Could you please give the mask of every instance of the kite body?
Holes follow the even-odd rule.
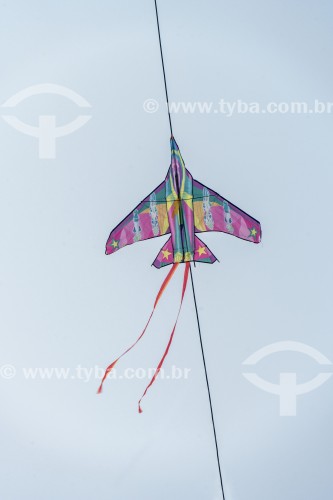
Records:
[[[214,191],[195,180],[186,168],[176,141],[171,136],[171,163],[165,180],[158,186],[117,226],[111,232],[106,244],[106,254],[112,254],[127,245],[155,237],[171,234],[169,238],[158,254],[153,264],[157,269],[173,263],[195,262],[214,263],[217,259],[209,249],[195,234],[210,231],[217,231],[226,233],[254,243],[259,243],[261,236],[261,227],[258,221],[234,205]]]

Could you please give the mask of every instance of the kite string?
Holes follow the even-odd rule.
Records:
[[[204,351],[203,345],[198,311],[195,292],[194,282],[192,272],[192,266],[189,267],[193,294],[196,313],[198,329],[204,369],[208,393],[210,409],[212,423],[216,450],[217,460],[223,500],[225,500],[224,490],[221,470],[217,438],[215,426],[213,410],[210,390],[207,370]],[[159,41],[162,66],[163,71],[164,83],[167,106],[169,121],[171,136],[173,136],[171,117],[170,113],[169,102],[165,70],[163,54],[161,38],[157,4],[157,0],[154,0]]]
[[[222,477],[220,461],[218,445],[214,417],[212,402],[210,389],[208,376],[203,345],[202,337],[197,304],[194,283],[192,271],[192,267],[190,267],[190,274],[193,293],[196,314],[199,336],[202,356],[205,374],[206,383],[207,387],[210,409],[211,417],[214,436],[216,452],[219,472],[220,480],[221,487],[223,500],[225,500],[224,489]]]
[[[168,90],[167,89],[166,76],[164,62],[162,46],[161,39],[159,21],[157,2],[158,1],[154,0],[155,5],[156,17],[158,33],[159,41],[160,51],[162,66],[164,81],[167,109],[168,113],[169,121],[171,136],[173,136],[173,134],[171,118],[169,106]]]

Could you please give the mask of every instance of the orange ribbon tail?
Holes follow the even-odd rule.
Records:
[[[179,264],[175,263],[164,280],[155,300],[152,312],[142,332],[136,341],[122,354],[114,361],[107,367],[97,392],[99,394],[102,392],[103,384],[107,377],[119,360],[135,346],[143,336],[145,333],[159,301],[177,268]]]
[[[166,349],[161,359],[153,376],[145,390],[141,398],[138,403],[138,409],[139,413],[142,413],[141,402],[145,395],[156,379],[161,369],[165,359],[169,351],[174,335],[182,305],[186,289],[190,267],[190,263],[188,261],[185,265],[185,269],[183,283],[181,299],[179,308],[175,323],[170,336]]]

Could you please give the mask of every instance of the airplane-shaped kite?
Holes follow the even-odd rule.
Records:
[[[173,266],[163,283],[155,301],[152,313],[143,331],[135,343],[120,356],[107,368],[98,391],[102,392],[102,384],[119,359],[131,349],[141,338],[145,332],[158,302],[161,296],[179,264],[185,262],[185,269],[181,300],[177,318],[166,350],[159,364],[155,373],[143,395],[152,384],[161,368],[170,347],[184,296],[188,277],[190,262],[214,263],[217,259],[204,242],[196,236],[196,233],[212,231],[223,232],[254,243],[259,243],[261,238],[261,227],[258,221],[234,205],[214,191],[194,179],[186,168],[177,144],[172,135],[170,140],[171,150],[171,163],[165,180],[159,185],[126,217],[111,232],[106,244],[106,254],[112,254],[127,245],[168,234],[172,234],[159,252],[153,263],[157,269],[172,264]],[[140,401],[138,409],[141,413]]]
[[[171,163],[165,180],[158,186],[118,225],[111,232],[106,244],[106,254],[111,254],[130,244],[171,233],[170,237],[158,254],[153,264],[157,269],[173,263],[191,262],[214,263],[217,259],[208,248],[195,234],[210,231],[224,232],[254,243],[259,243],[261,236],[260,223],[255,219],[212,190],[195,180],[186,168],[176,141],[171,136]]]

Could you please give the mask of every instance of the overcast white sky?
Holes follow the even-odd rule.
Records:
[[[168,126],[153,0],[48,2],[15,0],[0,5],[1,104],[20,90],[43,83],[59,84],[76,92],[92,105],[83,109],[61,95],[39,95],[25,99],[15,108],[0,108],[0,115],[12,115],[36,127],[40,115],[54,115],[59,126],[90,113],[91,121],[72,134],[56,140],[56,159],[39,159],[37,139],[21,133],[0,118],[1,141],[0,202],[1,224],[1,251],[0,450],[1,499],[8,500],[58,500],[107,498],[111,500],[217,500],[221,497],[211,424],[192,296],[188,288],[175,338],[164,368],[190,368],[188,380],[158,380],[143,403],[144,414],[137,414],[137,402],[148,381],[140,378],[108,380],[102,396],[95,395],[99,382],[92,374],[87,382],[77,377],[76,367],[105,367],[134,340],[143,328],[166,271],[150,267],[165,238],[159,238],[128,247],[112,257],[103,255],[108,232],[165,177],[170,161]],[[332,360],[332,230],[330,223],[332,192],[332,116],[328,114],[201,114],[197,112],[173,114],[174,133],[190,173],[262,222],[263,243],[257,246],[217,232],[201,236],[221,262],[210,266],[197,266],[194,273],[216,421],[227,500],[327,500],[332,492],[332,379],[317,390],[298,398],[296,417],[280,417],[278,396],[260,391],[243,377],[243,361],[260,348],[279,341],[299,341],[315,348]],[[332,4],[327,1],[191,1],[159,0],[159,12],[170,98],[174,101],[233,101],[256,102],[332,101]],[[119,370],[155,367],[165,347],[179,302],[181,276],[179,271],[162,301],[145,339],[119,365]],[[277,384],[280,372],[295,372],[300,383],[330,369],[299,353],[279,353],[262,360],[252,371]],[[24,368],[70,368],[67,380],[24,377]],[[144,112],[143,102],[154,98],[161,106],[156,113]]]

